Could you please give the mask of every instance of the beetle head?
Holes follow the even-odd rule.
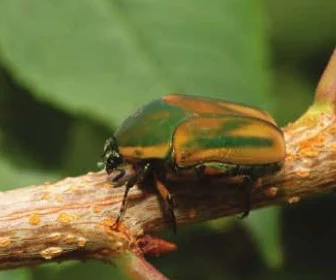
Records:
[[[123,162],[122,156],[120,155],[118,147],[116,140],[114,136],[110,137],[106,141],[104,148],[104,152],[102,157],[104,158],[106,172],[109,174]]]

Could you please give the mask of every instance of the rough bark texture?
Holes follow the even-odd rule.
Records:
[[[113,227],[124,191],[124,187],[113,187],[112,176],[108,176],[103,171],[72,178],[66,178],[58,182],[17,189],[1,193],[0,197],[2,209],[0,215],[0,270],[19,266],[35,264],[51,260],[78,259],[94,258],[109,262],[115,258],[130,253],[140,256],[143,252],[150,253],[173,249],[174,245],[169,245],[151,240],[144,242],[144,233],[154,233],[171,227],[169,219],[164,215],[163,204],[155,193],[147,190],[147,186],[135,187],[130,191],[127,210],[119,228]],[[305,197],[334,191],[336,181],[336,126],[334,110],[334,103],[336,99],[336,51],[318,87],[314,105],[299,120],[283,129],[286,141],[287,153],[284,169],[277,174],[264,178],[255,186],[252,196],[252,208],[284,203],[296,203]],[[179,226],[235,214],[242,211],[244,205],[240,182],[233,182],[229,185],[225,182],[198,182],[189,180],[183,182],[177,181],[170,183],[168,187],[174,197],[176,218]],[[134,271],[140,267],[133,266]]]

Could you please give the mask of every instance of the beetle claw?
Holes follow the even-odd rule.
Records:
[[[123,176],[124,178],[124,176],[126,172],[124,169],[115,169],[120,172],[119,173],[119,174],[112,179],[112,182],[116,182],[119,181]]]
[[[249,215],[250,211],[250,209],[247,209],[237,217],[239,217],[239,219],[243,219],[247,217]]]

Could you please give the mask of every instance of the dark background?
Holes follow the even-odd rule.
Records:
[[[217,97],[258,106],[272,113],[280,125],[293,121],[305,111],[312,101],[316,84],[335,46],[336,30],[336,0],[286,0],[282,1],[216,0],[203,1],[199,0],[142,1],[120,0],[1,0],[0,6],[0,185],[2,190],[60,179],[64,176],[73,176],[95,170],[105,140],[125,117],[134,111],[137,106],[168,93],[177,92]],[[243,221],[233,218],[221,219],[180,229],[177,236],[167,233],[162,236],[177,243],[179,251],[149,261],[172,279],[306,279],[335,279],[336,228],[334,224],[335,197],[330,195],[314,199],[307,199],[296,205],[268,208],[256,211]],[[95,262],[68,262],[61,264],[44,265],[33,269],[21,269],[0,273],[1,279],[125,279],[118,268]]]

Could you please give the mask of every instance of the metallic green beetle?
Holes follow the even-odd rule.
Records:
[[[119,180],[126,172],[119,166],[124,163],[130,163],[134,168],[135,174],[127,183],[121,208],[117,219],[118,223],[124,211],[128,192],[132,186],[146,179],[147,175],[153,174],[158,191],[168,203],[169,210],[176,232],[176,224],[171,195],[164,185],[167,172],[181,174],[185,171],[193,169],[198,177],[225,176],[243,175],[252,182],[259,177],[279,171],[283,164],[286,152],[284,138],[282,132],[277,126],[270,114],[256,108],[222,100],[189,95],[171,94],[149,103],[141,108],[125,120],[112,136],[106,142],[104,149],[104,155],[105,169],[109,175],[114,169],[120,172],[115,180]],[[246,210],[244,216],[248,214],[250,206],[247,199]]]

